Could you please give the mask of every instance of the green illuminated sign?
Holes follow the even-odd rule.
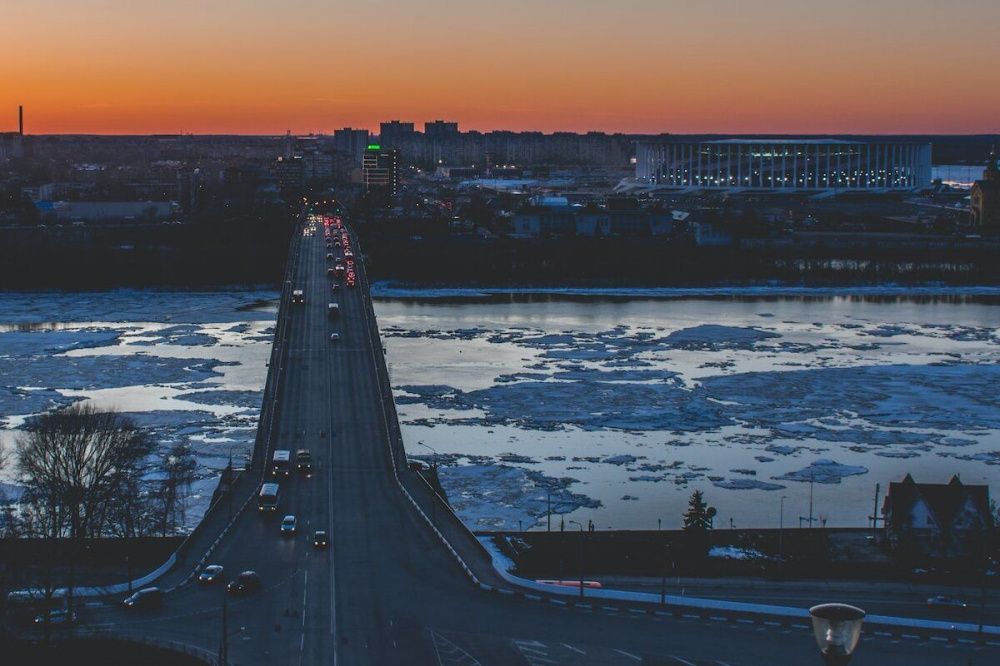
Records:
[[[382,147],[378,144],[370,144],[367,146],[367,150],[380,150],[381,148]]]

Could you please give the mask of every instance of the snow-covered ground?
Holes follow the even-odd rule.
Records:
[[[0,294],[0,447],[12,448],[23,419],[47,409],[83,400],[129,413],[139,423],[153,430],[162,451],[179,442],[189,442],[198,458],[198,474],[187,502],[186,522],[190,528],[199,520],[231,453],[238,464],[253,444],[277,304],[277,293],[267,290],[200,292],[121,290],[111,292]],[[19,492],[12,467],[0,479],[9,498]]]
[[[691,490],[703,489],[726,526],[777,526],[780,495],[786,495],[785,520],[793,525],[808,514],[811,488],[815,516],[832,525],[866,525],[876,482],[885,486],[910,471],[919,481],[944,482],[957,472],[966,483],[991,483],[999,493],[1000,419],[1000,307],[995,289],[931,292],[912,299],[892,297],[892,287],[879,292],[848,296],[829,292],[758,290],[695,295],[643,291],[588,299],[547,293],[501,298],[473,290],[393,291],[376,303],[406,443],[411,455],[440,455],[442,483],[459,512],[474,528],[508,529],[545,523],[548,489],[553,487],[553,511],[606,528],[676,527]]]

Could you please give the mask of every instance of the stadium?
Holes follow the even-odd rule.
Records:
[[[931,145],[924,143],[880,139],[869,141],[826,139],[724,139],[707,141],[673,140],[637,143],[636,174],[637,183],[668,188],[731,190],[805,191],[865,190],[870,191],[905,191],[931,185]]]

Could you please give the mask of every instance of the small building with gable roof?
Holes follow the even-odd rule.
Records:
[[[882,509],[887,542],[891,548],[900,558],[914,560],[938,560],[977,559],[982,557],[993,523],[990,507],[988,485],[964,485],[956,474],[947,484],[917,483],[908,473],[901,482],[891,482]]]

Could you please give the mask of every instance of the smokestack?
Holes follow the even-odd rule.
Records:
[[[19,133],[22,137],[24,134],[23,111],[23,106],[19,105]]]

